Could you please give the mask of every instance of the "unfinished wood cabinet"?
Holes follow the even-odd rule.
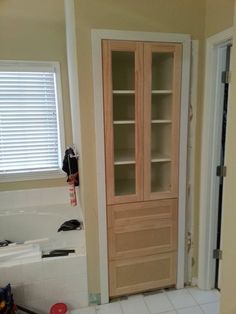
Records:
[[[110,287],[110,297],[117,296],[128,295],[134,293],[156,289],[159,287],[166,287],[174,285],[176,281],[176,253],[167,253],[161,254],[153,255],[142,257],[110,261],[109,265]]]
[[[179,131],[180,109],[181,75],[181,64],[182,46],[177,44],[170,44],[144,43],[144,50],[144,122],[144,200],[157,199],[162,199],[178,197],[178,181]]]
[[[162,43],[103,40],[103,71],[105,142],[106,186],[109,256],[109,275],[110,297],[169,286],[176,284],[176,260],[178,232],[177,228],[178,210],[178,177],[179,135],[182,45],[174,43]]]
[[[137,211],[133,209],[137,205],[133,203],[129,204],[129,209],[133,215],[128,218],[130,219],[123,220],[123,224],[120,224],[115,221],[113,226],[108,229],[109,257],[111,259],[120,259],[130,257],[136,257],[156,254],[176,250],[177,242],[177,234],[176,230],[177,222],[177,207],[176,200],[172,200],[171,215],[167,218],[160,218],[159,211],[164,208],[156,201],[150,208],[148,202],[141,203],[143,213],[149,210],[149,214],[143,220],[141,212],[137,217]],[[116,207],[121,205],[114,205],[113,211]],[[113,210],[109,207],[107,207],[109,211]],[[167,211],[170,209],[166,206]],[[166,216],[169,214],[166,211]]]
[[[142,44],[138,42],[103,41],[103,48],[104,108],[105,127],[106,173],[107,204],[141,201],[143,194],[143,154],[139,154],[143,149],[143,114],[142,109],[143,89]]]

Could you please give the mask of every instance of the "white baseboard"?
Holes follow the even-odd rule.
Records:
[[[191,282],[191,286],[198,286],[198,278],[197,277],[193,277]]]

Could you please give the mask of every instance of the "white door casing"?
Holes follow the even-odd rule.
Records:
[[[104,132],[103,109],[102,63],[102,58],[101,43],[102,39],[121,40],[148,41],[159,42],[177,42],[183,44],[182,86],[181,99],[181,116],[180,139],[179,192],[178,244],[177,280],[177,288],[183,288],[184,284],[185,262],[185,217],[186,195],[187,136],[188,130],[189,85],[190,79],[190,62],[191,40],[189,35],[183,34],[178,34],[139,32],[125,31],[102,30],[92,30],[92,47],[93,69],[94,98],[95,114],[96,146],[97,177],[98,199],[99,240],[100,266],[101,303],[109,303],[108,276],[107,227],[106,218],[105,162],[104,149]]]
[[[219,83],[224,60],[222,56],[224,47],[232,41],[233,30],[230,28],[207,39],[206,52],[205,88],[204,102],[203,123],[202,139],[201,162],[200,200],[199,241],[198,276],[198,284],[199,288],[208,290],[214,288],[215,268],[215,262],[213,259],[213,251],[216,247],[218,199],[219,185],[216,179],[216,167],[220,158],[220,143],[219,138],[221,138],[222,118],[223,111],[222,100],[222,88]]]

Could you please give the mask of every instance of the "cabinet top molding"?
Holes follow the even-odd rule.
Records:
[[[130,31],[116,30],[96,29],[92,29],[91,34],[92,32],[92,37],[98,37],[102,39],[121,40],[143,41],[165,42],[172,43],[170,42],[181,43],[185,43],[189,41],[190,42],[191,41],[191,37],[189,34],[171,33],[148,32]]]

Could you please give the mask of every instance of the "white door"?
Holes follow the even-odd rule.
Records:
[[[227,123],[227,113],[228,105],[229,85],[230,61],[231,50],[232,44],[228,43],[221,47],[219,53],[219,58],[222,58],[221,67],[222,65],[221,73],[222,73],[219,84],[219,94],[221,99],[222,119],[221,117],[220,133],[218,145],[219,149],[219,162],[216,170],[216,174],[218,182],[218,190],[217,201],[216,203],[218,207],[218,214],[216,242],[216,250],[214,253],[214,257],[216,260],[215,286],[215,288],[220,289],[221,285],[221,261],[222,241],[222,235],[221,231],[222,221],[222,214],[223,210],[222,203],[224,183],[224,177],[226,174],[226,169],[224,168],[225,156],[225,146]]]

